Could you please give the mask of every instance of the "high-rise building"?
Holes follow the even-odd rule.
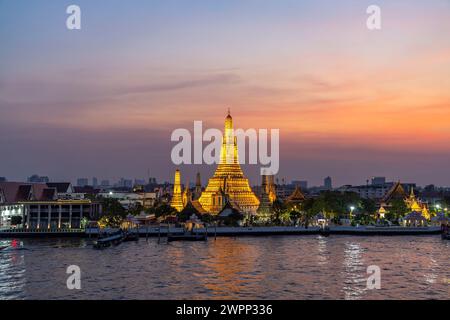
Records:
[[[299,186],[302,190],[307,190],[308,188],[308,181],[302,180],[294,180],[290,183],[295,186]]]
[[[243,212],[255,214],[259,206],[260,202],[250,187],[248,180],[244,175],[238,160],[238,154],[237,139],[234,134],[233,125],[233,120],[229,112],[225,120],[225,128],[223,137],[219,164],[213,176],[209,181],[205,191],[203,191],[199,201],[201,205],[206,211],[217,215],[222,209],[227,201],[237,205]]]
[[[134,186],[141,186],[145,185],[145,180],[143,179],[135,179],[134,182]]]
[[[78,178],[77,181],[77,186],[82,187],[89,185],[89,181],[88,178]]]
[[[324,188],[327,190],[332,190],[332,178],[329,176],[325,178],[324,181]]]
[[[109,187],[110,185],[110,184],[109,180],[102,180],[101,183],[101,187]]]
[[[93,177],[92,181],[92,185],[95,189],[98,185],[98,179],[95,177]]]
[[[386,184],[386,178],[384,177],[373,177],[371,180],[371,184],[374,185],[382,185]]]
[[[36,174],[35,174],[31,176],[27,179],[28,182],[33,183],[47,183],[49,182],[49,178],[46,176],[40,176]]]
[[[7,181],[6,177],[0,177],[0,182],[7,182]]]

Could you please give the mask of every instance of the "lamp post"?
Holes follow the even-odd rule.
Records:
[[[441,208],[441,205],[440,204],[436,204],[436,206],[435,204],[436,212],[439,212]]]
[[[355,210],[355,207],[354,206],[350,206],[350,219],[352,219],[352,215],[354,210]]]

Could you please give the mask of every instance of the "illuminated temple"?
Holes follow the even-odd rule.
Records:
[[[227,202],[231,203],[241,211],[246,213],[255,214],[259,206],[260,202],[252,190],[247,179],[244,175],[238,160],[238,154],[237,139],[234,134],[233,125],[233,120],[229,112],[225,120],[225,125],[220,156],[220,161],[213,177],[209,179],[208,185],[199,198],[199,202],[206,211],[214,214],[218,214]]]
[[[181,190],[181,178],[180,171],[177,169],[175,173],[174,182],[174,190],[170,205],[176,209],[179,213],[184,207],[183,202],[183,198]]]

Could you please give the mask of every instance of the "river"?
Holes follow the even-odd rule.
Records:
[[[207,242],[186,242],[158,243],[157,238],[126,243],[100,251],[94,250],[90,239],[21,239],[0,241],[16,248],[0,251],[0,299],[261,299],[450,299],[450,241],[441,240],[439,236],[393,236],[389,237],[331,236],[327,238],[320,236],[227,237],[211,239]],[[69,276],[66,272],[69,265],[79,266],[81,273],[81,290],[68,290],[66,283]],[[380,268],[381,289],[371,289],[367,288],[367,266],[376,265]]]

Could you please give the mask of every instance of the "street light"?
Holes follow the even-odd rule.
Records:
[[[352,214],[355,209],[355,207],[354,206],[350,206],[350,211],[351,209],[350,214],[350,219],[352,216]]]

